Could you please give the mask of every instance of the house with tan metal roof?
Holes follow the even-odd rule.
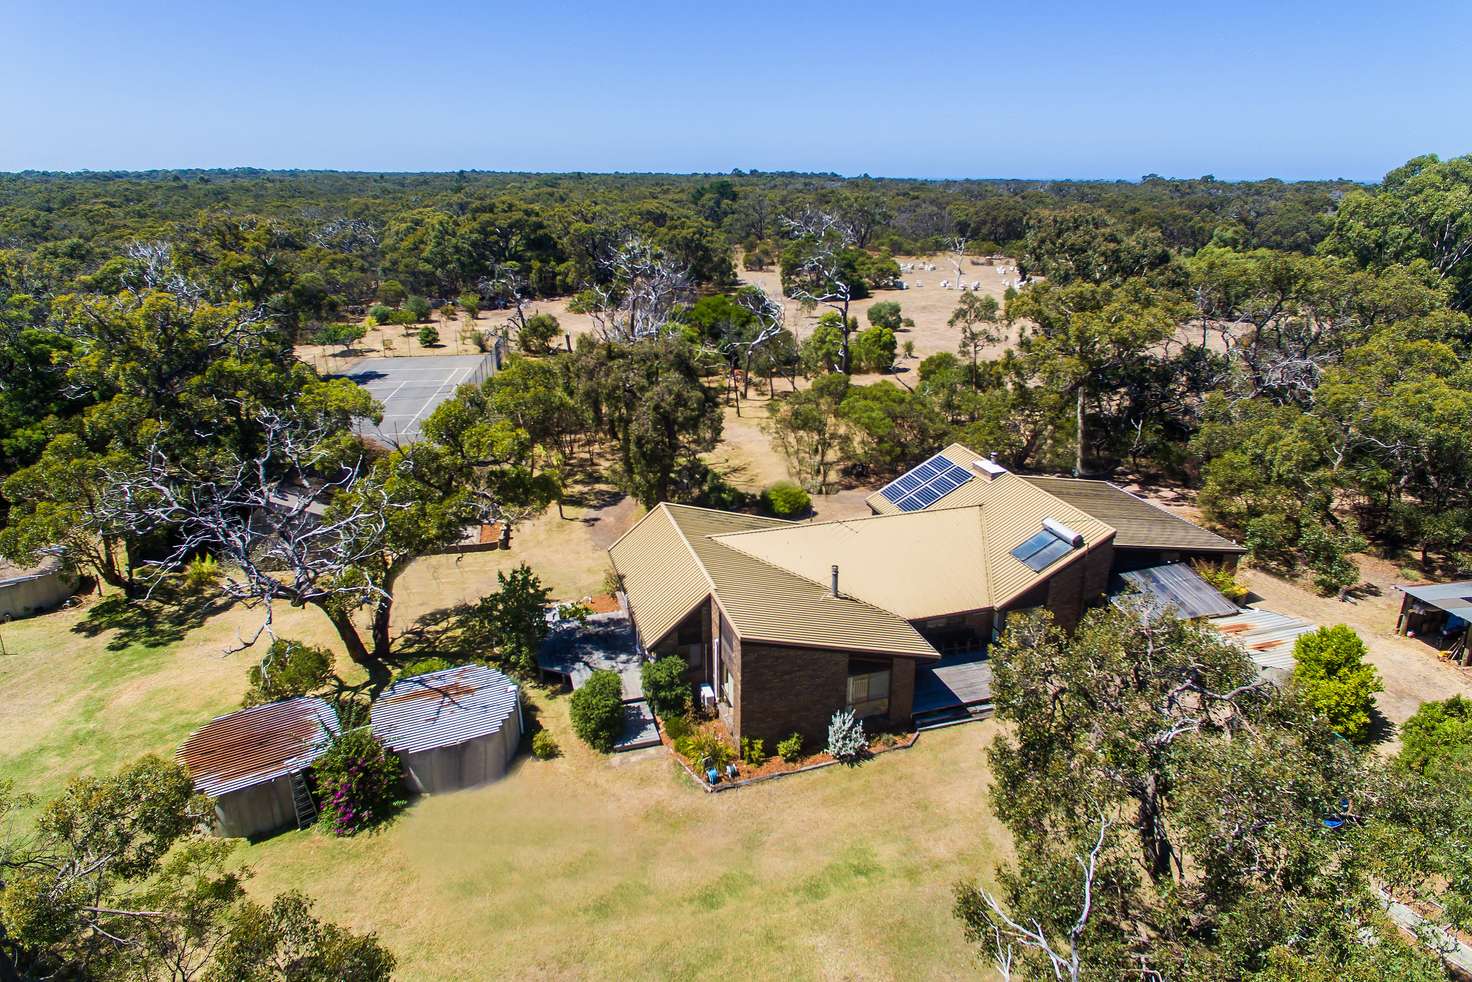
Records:
[[[1170,556],[1236,556],[1240,548],[1110,484],[1102,489],[1018,476],[959,445],[953,445],[869,497],[872,516],[828,522],[796,522],[669,504],[659,505],[609,548],[641,646],[650,658],[676,654],[686,659],[691,679],[738,739],[749,735],[772,743],[794,731],[821,742],[832,713],[845,708],[881,723],[908,727],[916,719],[990,704],[990,671],[984,651],[1013,613],[1044,607],[1066,628],[1075,625],[1087,607],[1105,597],[1122,561],[1132,570]]]

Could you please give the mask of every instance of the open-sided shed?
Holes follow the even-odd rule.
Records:
[[[302,697],[256,706],[215,718],[187,739],[176,756],[189,772],[197,791],[213,799],[219,833],[228,836],[256,836],[301,823],[303,806],[310,809],[310,799],[299,805],[296,784],[304,771],[325,752],[340,728],[334,709],[321,698]]]
[[[1404,594],[1397,626],[1397,633],[1423,638],[1448,652],[1448,657],[1464,662],[1467,658],[1472,634],[1472,580],[1451,583],[1396,587]]]
[[[380,741],[401,756],[406,786],[417,793],[437,793],[487,783],[503,776],[518,747],[523,730],[518,686],[502,673],[483,665],[467,665],[399,680],[374,701],[370,714],[371,730]]]

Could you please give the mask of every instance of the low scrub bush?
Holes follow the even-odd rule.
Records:
[[[652,709],[661,718],[684,716],[689,711],[692,701],[692,688],[685,676],[688,666],[682,657],[670,655],[651,662],[646,662],[641,668],[642,687]]]
[[[778,481],[764,491],[762,497],[764,507],[773,515],[784,518],[805,514],[811,509],[811,499],[807,491],[792,481]]]
[[[559,757],[561,753],[560,747],[549,730],[539,729],[533,734],[531,742],[531,751],[534,757],[540,760],[549,760]]]
[[[420,344],[425,347],[431,347],[439,344],[439,333],[437,329],[431,325],[426,324],[418,330],[418,339]]]
[[[546,313],[538,313],[526,319],[525,324],[518,333],[518,342],[522,350],[530,354],[543,354],[549,351],[553,340],[561,331],[560,323],[554,315]]]
[[[249,688],[242,704],[252,706],[315,693],[324,688],[332,676],[333,654],[325,648],[287,639],[276,639],[270,646],[260,661],[248,670]]]
[[[1237,580],[1232,572],[1225,568],[1208,563],[1193,563],[1192,568],[1202,579],[1228,599],[1239,604],[1249,593],[1248,587]]]
[[[416,660],[406,665],[396,674],[396,679],[410,678],[455,667],[453,663],[443,658],[436,656],[431,656]]]
[[[845,763],[852,763],[860,759],[867,750],[867,741],[862,724],[855,716],[851,709],[846,709],[834,713],[829,723],[827,750],[838,760]]]
[[[870,325],[886,327],[892,331],[899,330],[902,326],[902,317],[900,303],[893,301],[880,301],[871,305],[867,312],[867,319]]]
[[[576,734],[595,749],[605,753],[611,750],[622,729],[624,719],[621,680],[618,674],[610,670],[595,670],[581,688],[573,693],[570,703],[571,721]]]
[[[803,739],[801,734],[794,732],[777,743],[777,753],[786,763],[795,763],[803,756]]]
[[[741,758],[745,763],[755,767],[760,766],[766,761],[768,756],[765,751],[763,739],[746,737],[742,739]]]
[[[349,836],[382,822],[404,803],[401,780],[401,766],[399,758],[376,739],[368,729],[361,728],[341,734],[313,768],[321,801],[319,821],[334,835]]]

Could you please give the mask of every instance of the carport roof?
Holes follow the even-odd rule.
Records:
[[[1397,586],[1400,591],[1422,602],[1472,622],[1472,581],[1461,581],[1445,584],[1431,584],[1416,586]]]

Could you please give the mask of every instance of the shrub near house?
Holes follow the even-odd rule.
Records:
[[[612,750],[623,726],[622,684],[618,673],[608,670],[597,670],[592,673],[584,684],[573,693],[570,705],[571,722],[577,735],[595,749],[605,753]]]

